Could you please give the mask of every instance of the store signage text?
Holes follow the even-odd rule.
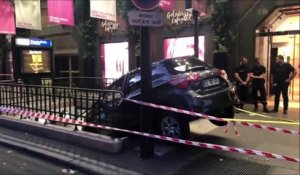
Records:
[[[29,54],[31,55],[32,59],[32,63],[30,63],[30,67],[33,69],[34,73],[39,73],[39,70],[42,70],[43,68],[42,56],[42,52],[40,51],[31,51],[30,49]]]
[[[110,21],[104,20],[106,21],[101,22],[101,26],[104,30],[106,32],[111,32],[117,29],[118,29],[119,25],[117,22]]]
[[[51,47],[52,45],[52,41],[51,40],[47,40],[35,39],[30,39],[30,46],[36,46]]]
[[[175,10],[171,11],[173,12],[168,12],[167,15],[167,19],[171,21],[171,24],[174,24],[178,25],[183,23],[184,22],[192,21],[192,13],[188,12],[184,12],[180,11],[179,12],[175,12]]]
[[[128,13],[129,21],[130,25],[139,26],[144,26],[157,27],[161,27],[163,24],[163,16],[161,12],[151,11],[153,12],[137,11],[129,11]]]
[[[51,40],[47,40],[32,38],[16,38],[16,45],[23,46],[35,46],[48,47],[52,47],[52,42]]]

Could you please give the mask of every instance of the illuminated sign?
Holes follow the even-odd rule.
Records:
[[[118,78],[123,75],[129,71],[129,59],[128,42],[121,42],[119,43],[110,43],[102,44],[100,45],[101,53],[101,57],[104,66],[102,71],[104,71],[103,73],[103,77],[108,78]]]
[[[184,22],[191,22],[192,20],[192,13],[186,11],[184,12],[178,11],[180,12],[175,12],[175,10],[171,11],[173,12],[167,12],[167,19],[171,21],[171,24],[175,24],[178,25],[183,23]]]
[[[45,47],[49,48],[52,47],[52,41],[50,40],[44,39],[28,38],[16,38],[16,45],[21,46],[34,46]]]
[[[40,73],[38,72],[44,69],[42,59],[42,52],[40,51],[29,51],[31,55],[32,59],[32,62],[29,64],[32,69],[34,72],[35,73]]]
[[[21,53],[21,73],[28,73],[32,74],[45,73],[51,73],[50,52],[49,50],[22,50]]]
[[[194,37],[181,37],[179,38],[172,38],[164,39],[164,58],[171,58],[185,56],[189,56],[194,55]],[[199,41],[198,45],[199,51],[199,59],[203,61],[204,61],[204,50],[205,52],[204,43],[204,36],[199,36]]]
[[[30,46],[37,46],[48,47],[52,47],[52,41],[51,40],[47,40],[35,39],[30,39]]]
[[[106,32],[111,32],[117,29],[118,29],[119,25],[118,23],[113,21],[109,21],[105,20],[104,22],[101,22],[101,26],[104,30]]]
[[[30,40],[27,38],[16,38],[16,45],[23,46],[30,46]]]

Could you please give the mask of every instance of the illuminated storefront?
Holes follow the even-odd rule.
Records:
[[[129,71],[129,57],[128,42],[119,42],[117,43],[110,43],[100,44],[101,59],[102,71],[102,76],[105,78],[114,79],[118,78],[123,75]]]
[[[290,100],[299,101],[299,80],[300,56],[299,58],[300,40],[300,21],[300,5],[292,6],[278,8],[268,15],[268,17],[256,28],[255,47],[255,56],[261,58],[263,64],[266,66],[268,75],[267,80],[267,85],[270,95],[272,91],[271,80],[271,70],[275,63],[275,59],[277,55],[281,55],[284,57],[284,61],[289,63],[296,69],[298,73],[291,83],[289,94]]]
[[[53,78],[53,59],[52,40],[45,40],[33,38],[16,38],[13,42],[13,49],[14,77],[17,81],[17,79],[21,79],[25,82],[31,82],[38,83],[41,78]]]
[[[185,56],[190,56],[194,55],[194,37],[182,37],[178,38],[167,38],[163,40],[164,46],[164,58],[171,58]],[[199,51],[199,59],[203,61],[204,61],[205,50],[204,45],[204,36],[199,36],[199,41],[198,45]]]

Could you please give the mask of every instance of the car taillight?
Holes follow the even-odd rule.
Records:
[[[171,84],[176,87],[182,89],[187,89],[189,85],[192,81],[199,80],[200,78],[200,74],[196,73],[191,73],[193,74],[187,74],[174,76],[170,82],[170,84]]]
[[[224,80],[229,81],[228,78],[228,76],[225,70],[221,69],[223,70],[219,70],[219,74]]]
[[[186,81],[181,82],[176,85],[174,85],[178,88],[183,89],[187,89],[191,81],[190,80],[186,80]]]

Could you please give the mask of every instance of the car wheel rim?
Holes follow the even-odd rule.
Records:
[[[166,117],[164,117],[161,122],[161,133],[165,136],[176,138],[180,138],[180,126],[177,120],[172,117],[168,116]]]

